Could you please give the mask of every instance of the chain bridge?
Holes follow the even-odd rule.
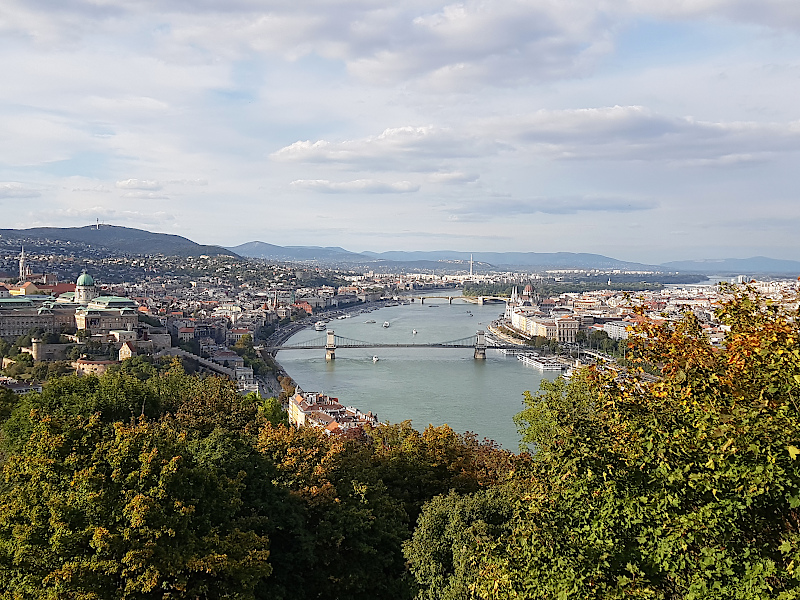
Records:
[[[260,349],[273,355],[279,351],[294,350],[324,349],[326,353],[326,360],[334,360],[336,349],[359,348],[474,348],[474,358],[479,359],[485,359],[487,346],[484,330],[478,330],[475,335],[459,339],[439,342],[415,343],[379,343],[353,339],[336,335],[333,330],[328,330],[326,335],[309,340],[285,344],[278,346],[264,346]],[[518,349],[519,345],[493,345],[490,347],[499,349],[503,348]]]

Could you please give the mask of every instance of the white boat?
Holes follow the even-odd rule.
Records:
[[[372,359],[373,363],[376,362],[378,362],[379,359],[378,356],[373,356]]]
[[[415,329],[413,329],[412,334],[415,335],[417,334],[417,330]]]
[[[566,367],[561,363],[557,361],[529,354],[518,354],[517,358],[525,364],[539,369],[543,371],[561,371]]]
[[[316,331],[325,331],[326,327],[326,323],[323,321],[317,321],[314,326]]]
[[[390,327],[390,323],[387,321],[386,321],[383,323],[383,327],[386,328]]]
[[[497,351],[504,355],[517,355],[522,353],[526,353],[528,352],[525,348],[519,349],[501,348]],[[535,357],[535,352],[534,355]]]
[[[372,319],[365,321],[365,325],[366,324],[376,323],[376,321]]]

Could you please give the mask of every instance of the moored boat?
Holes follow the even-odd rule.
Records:
[[[519,354],[517,356],[518,360],[522,361],[524,365],[532,366],[543,371],[562,371],[566,367],[561,363],[557,361],[529,354]]]

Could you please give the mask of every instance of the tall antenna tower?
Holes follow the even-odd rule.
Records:
[[[19,260],[19,275],[20,283],[23,282],[27,274],[26,262],[24,250],[24,246],[22,246],[20,255]]]
[[[473,255],[471,252],[470,259],[470,271],[469,273],[471,279],[473,276]]]

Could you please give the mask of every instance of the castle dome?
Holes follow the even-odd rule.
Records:
[[[83,272],[78,278],[76,282],[76,286],[82,286],[86,287],[90,286],[94,286],[95,283],[92,277],[85,272]]]

